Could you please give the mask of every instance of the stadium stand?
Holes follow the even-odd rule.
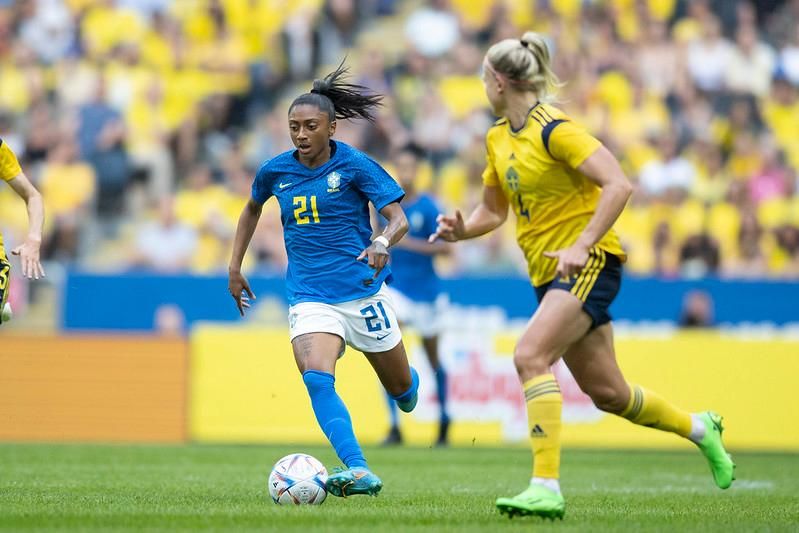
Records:
[[[597,135],[618,155],[637,190],[617,229],[630,253],[630,272],[669,276],[796,277],[799,273],[799,0],[761,2],[693,0],[498,0],[494,2],[359,0],[147,0],[44,0],[0,3],[0,136],[20,155],[26,172],[43,191],[49,208],[45,260],[62,264],[116,271],[139,267],[211,273],[225,270],[233,230],[255,169],[262,161],[290,147],[285,122],[287,99],[347,56],[355,79],[387,97],[376,123],[339,124],[338,137],[387,162],[393,149],[411,140],[424,147],[429,158],[419,184],[436,192],[447,208],[468,208],[479,189],[484,153],[483,136],[491,121],[478,77],[482,55],[488,43],[532,29],[549,35],[557,73],[567,82],[559,94],[560,105]],[[510,226],[503,234],[463,245],[443,267],[451,274],[524,271]],[[276,211],[267,209],[248,270],[273,272],[285,266]],[[173,248],[192,257],[145,261],[140,252],[143,234],[174,219],[187,245]],[[0,190],[0,225],[9,244],[19,242],[25,232],[25,208],[6,190]]]

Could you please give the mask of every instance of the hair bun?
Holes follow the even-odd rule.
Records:
[[[534,92],[540,100],[553,102],[552,94],[562,85],[552,70],[550,53],[546,38],[541,34],[531,31],[526,31],[520,37],[503,39],[491,46],[485,56],[488,65],[502,75],[506,77],[509,83],[521,91]]]
[[[323,79],[315,79],[311,88],[310,93],[321,94],[325,94],[330,87],[330,83]]]

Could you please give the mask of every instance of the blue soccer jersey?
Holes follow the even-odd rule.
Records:
[[[390,203],[401,201],[405,192],[377,163],[363,153],[344,143],[331,140],[331,159],[316,169],[310,169],[298,162],[294,151],[285,152],[264,163],[256,175],[252,189],[252,198],[261,205],[274,195],[280,206],[288,264],[286,287],[290,306],[304,302],[340,303],[373,295],[392,274],[388,265],[373,282],[374,271],[365,261],[356,261],[357,256],[370,245],[372,232],[368,206],[370,200],[379,211]]]
[[[391,263],[393,276],[392,287],[400,291],[412,300],[420,302],[433,302],[439,294],[439,280],[434,268],[434,256],[402,249],[397,247],[391,250]],[[432,197],[426,194],[420,194],[411,202],[402,204],[404,210],[409,223],[408,236],[426,240],[437,228],[436,218],[440,212]]]

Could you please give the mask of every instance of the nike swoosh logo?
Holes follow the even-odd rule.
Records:
[[[280,183],[279,186],[280,189],[283,189],[291,185],[293,184],[291,183],[286,183],[288,184]]]
[[[384,334],[386,335],[381,336],[377,336],[376,339],[377,340],[379,341],[385,338],[391,334],[389,333]]]

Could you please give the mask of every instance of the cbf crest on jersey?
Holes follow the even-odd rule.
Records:
[[[330,193],[334,192],[338,192],[341,181],[341,176],[336,170],[327,175],[327,183],[328,187],[327,192]]]

